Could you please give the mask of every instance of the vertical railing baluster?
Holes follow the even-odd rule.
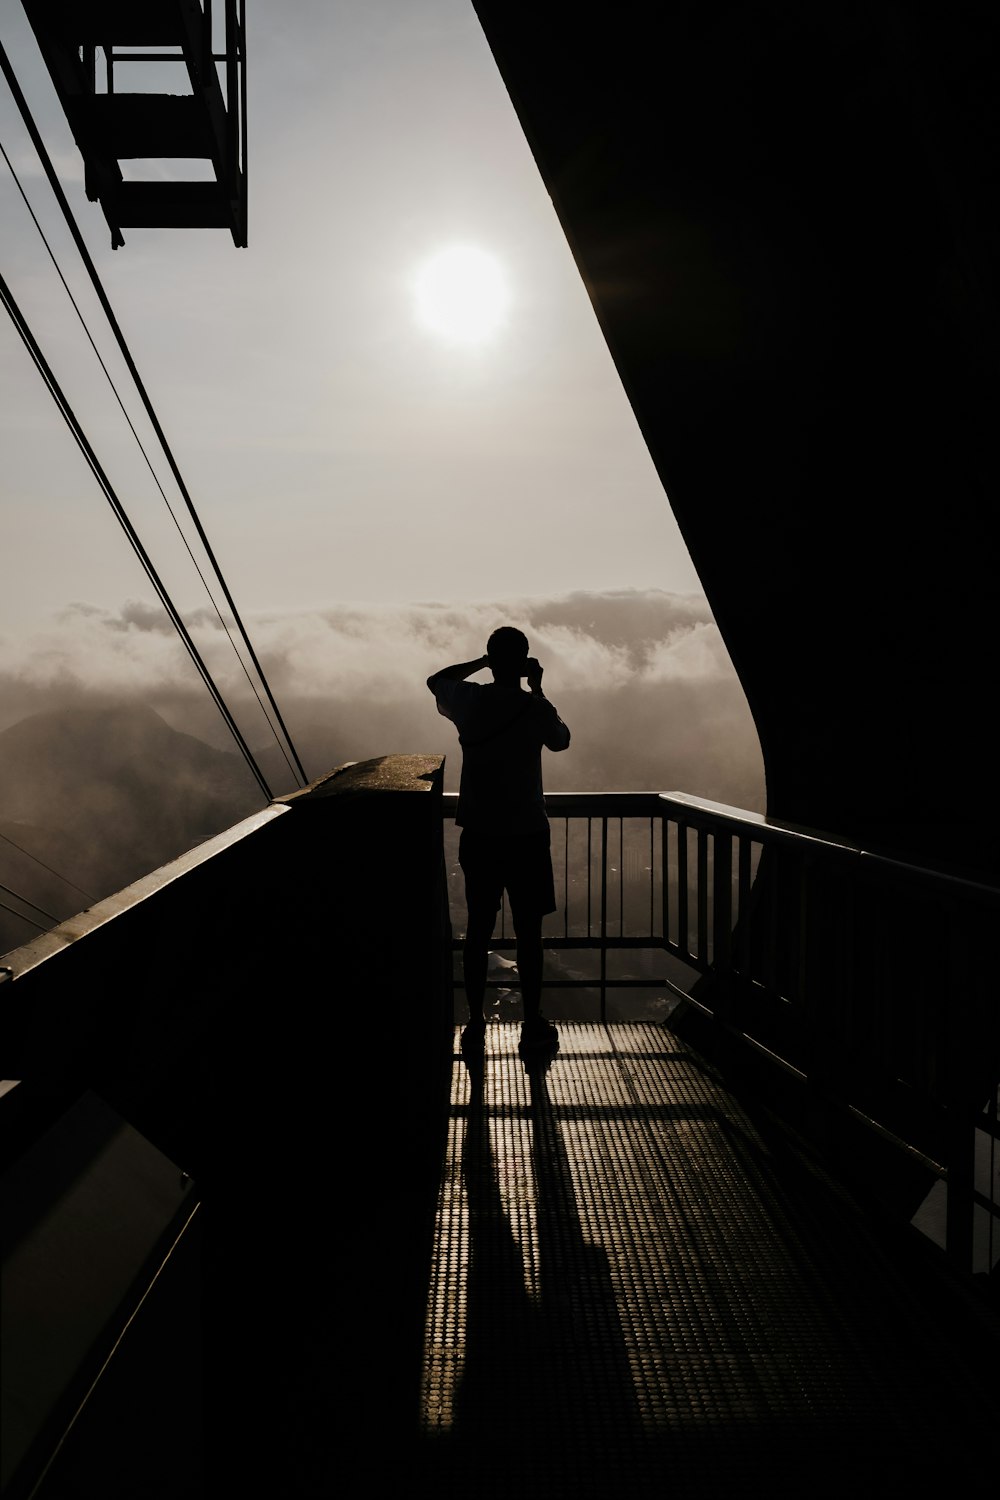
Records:
[[[569,884],[569,817],[567,816],[564,820],[564,938],[568,938],[568,917],[570,882]]]
[[[717,830],[712,835],[713,854],[712,885],[712,968],[718,974],[729,975],[732,968],[732,837],[727,831]],[[717,989],[718,996],[714,1007],[716,1016],[730,1023],[736,1020],[731,985],[724,984]]]
[[[750,925],[751,921],[750,904],[751,876],[751,841],[741,835],[738,840],[738,935],[736,968],[742,977],[748,978],[750,973]]]
[[[649,823],[649,913],[648,935],[651,939],[654,935],[654,924],[655,920],[654,913],[655,889],[654,860],[654,819],[650,816]]]
[[[606,1021],[607,932],[607,828],[608,820],[605,815],[601,820],[601,907],[600,988],[600,1020],[603,1025]]]
[[[768,926],[763,979],[765,983],[771,990],[780,992],[777,961],[779,918],[779,888],[782,865],[780,848],[773,847],[762,854],[762,858],[769,858],[770,878],[767,882],[769,897]]]
[[[592,934],[592,819],[589,815],[587,821],[587,924],[586,937],[590,939]]]
[[[678,896],[678,946],[682,955],[686,957],[690,956],[689,911],[688,866],[688,825],[678,818],[677,825],[678,870],[677,882]]]
[[[732,839],[728,833],[716,832],[713,839],[714,853],[713,872],[713,964],[716,970],[726,973],[732,969]]]
[[[619,864],[618,868],[619,884],[619,904],[618,935],[621,939],[625,936],[624,913],[625,875],[624,844],[624,816],[618,819],[619,825]]]
[[[697,832],[697,958],[703,966],[708,966],[708,916],[707,831],[700,827]]]
[[[669,919],[669,820],[666,815],[661,813],[659,820],[661,833],[660,847],[661,851],[661,907],[662,939],[665,946],[669,941],[670,926]]]

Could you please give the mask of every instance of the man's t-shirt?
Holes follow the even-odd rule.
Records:
[[[461,827],[510,837],[548,828],[544,804],[541,768],[541,748],[560,751],[568,747],[571,735],[553,706],[545,699],[515,688],[461,681],[441,681],[434,688],[439,712],[457,725],[463,758],[456,823]]]

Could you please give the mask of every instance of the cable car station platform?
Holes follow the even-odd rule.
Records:
[[[480,1052],[463,1048],[442,851],[441,764],[416,755],[342,767],[7,956],[0,970],[7,1066],[21,1082],[0,1096],[0,1216],[4,1231],[4,1500],[169,1500],[261,1488],[280,1496],[466,1496],[618,1500],[751,1494],[840,1497],[852,1489],[986,1494],[996,1485],[1000,1334],[991,1247],[984,1274],[912,1230],[908,1205],[934,1174],[866,1126],[827,1128],[828,1067],[811,1087],[758,1069],[721,1023],[684,1000],[660,1022],[570,1019],[557,983],[545,997],[560,1033],[554,1056],[521,1057],[517,1022],[490,1023]],[[961,1175],[966,1149],[959,1134],[947,1185],[959,1249],[995,1221],[988,1183]],[[677,797],[660,799],[667,817],[712,821],[716,885],[746,861],[722,858],[733,817]],[[611,1001],[614,948],[613,900],[599,881],[592,892]],[[592,867],[613,872],[610,804],[595,801]],[[965,1122],[995,1172],[995,1119],[987,1112]],[[745,825],[793,858],[796,836],[774,825]],[[654,849],[673,879],[675,840],[654,830]],[[795,997],[820,1024],[822,985]],[[674,941],[676,904],[669,889],[661,944]],[[856,1012],[870,1036],[879,996]],[[930,1094],[914,1140],[938,1108]],[[691,918],[706,905],[692,885]]]
[[[550,1064],[529,1065],[518,1055],[516,1026],[489,1027],[483,1056],[455,1056],[448,1144],[438,1203],[421,1384],[423,1493],[578,1497],[721,1496],[735,1493],[837,1495],[945,1485],[971,1493],[996,1475],[997,1381],[986,1374],[984,1314],[921,1266],[919,1257],[876,1233],[856,1202],[773,1119],[729,1090],[720,1071],[667,1026],[568,1024]]]

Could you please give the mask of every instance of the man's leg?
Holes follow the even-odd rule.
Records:
[[[466,935],[463,945],[463,974],[470,1021],[478,1025],[485,1019],[484,1007],[489,947],[502,896],[502,883],[490,842],[463,829],[459,846],[459,861],[464,874],[467,915]]]
[[[484,1008],[488,961],[489,945],[495,923],[495,911],[475,910],[469,908],[466,932],[463,947],[463,974],[470,1021],[484,1020]]]
[[[521,912],[515,921],[516,953],[518,972],[520,979],[524,1018],[529,1022],[537,1017],[540,1012],[543,973],[542,916],[526,916]]]
[[[548,830],[524,839],[508,867],[507,886],[516,941],[518,971],[520,977],[524,1018],[521,1039],[534,1045],[550,1045],[557,1037],[557,1029],[540,1015],[543,974],[542,926],[544,915],[556,909],[556,905]]]
[[[542,915],[526,917],[522,911],[514,920],[517,943],[517,961],[521,984],[524,1017],[521,1029],[521,1045],[533,1050],[538,1048],[553,1049],[558,1045],[558,1032],[556,1026],[541,1015],[541,999],[543,968]]]

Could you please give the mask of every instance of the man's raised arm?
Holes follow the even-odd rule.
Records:
[[[543,669],[536,658],[528,658],[526,675],[530,692],[533,697],[542,700],[548,708],[551,721],[547,728],[543,744],[552,751],[560,751],[568,748],[570,741],[570,732],[555,708],[549,701],[542,690]]]
[[[464,680],[478,671],[484,669],[489,665],[488,659],[485,655],[475,660],[448,666],[431,675],[427,680],[426,686],[434,694],[439,684],[446,682],[456,682]]]

